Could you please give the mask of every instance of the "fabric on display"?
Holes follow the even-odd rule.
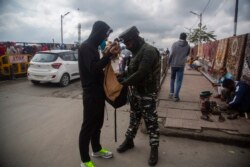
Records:
[[[220,68],[224,67],[225,63],[226,54],[228,43],[228,39],[221,39],[223,40],[219,40],[218,46],[217,48],[216,55],[213,68],[213,72],[217,72],[221,69]]]
[[[244,56],[244,60],[242,72],[241,80],[245,82],[249,85],[250,85],[250,34],[248,34],[247,38],[245,51]]]
[[[195,46],[190,49],[190,57],[195,58],[197,57],[198,47],[198,45]]]
[[[197,57],[204,58],[203,49],[203,44],[199,44],[198,46],[198,50]]]
[[[212,41],[214,42],[210,42],[209,49],[210,49],[209,56],[209,61],[214,63],[216,55],[218,45],[218,41]]]
[[[244,54],[244,47],[246,36],[247,35],[240,35],[238,36],[237,36],[229,38],[228,45],[227,56],[226,65],[228,72],[232,74],[234,78],[234,79],[238,80],[240,76],[240,70],[242,66],[243,58]]]
[[[209,42],[202,45],[203,47],[203,53],[204,57],[203,62],[203,66],[202,70],[208,74],[210,73],[212,64],[211,63],[209,60],[210,52],[210,43]]]
[[[209,61],[210,51],[210,42],[203,44],[203,49],[204,59],[207,61]]]
[[[216,58],[216,54],[218,46],[219,41],[212,41],[214,42],[210,42],[209,49],[210,50],[208,59],[209,59],[210,64],[211,62],[211,67],[210,71],[211,75],[213,75],[215,78],[216,72],[215,74],[213,68]]]
[[[210,75],[214,77],[215,74],[213,74],[213,67],[216,55],[217,48],[218,44],[218,41],[212,41],[214,42],[209,42],[205,44],[203,44],[203,49],[205,61],[207,65],[207,71],[209,74]]]
[[[191,52],[191,56],[194,58],[196,58],[198,53],[198,45],[197,45],[193,47]]]

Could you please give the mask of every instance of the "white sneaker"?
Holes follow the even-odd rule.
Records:
[[[113,153],[107,150],[102,148],[101,150],[97,152],[93,152],[92,155],[94,157],[101,157],[107,159],[112,158],[113,157]]]

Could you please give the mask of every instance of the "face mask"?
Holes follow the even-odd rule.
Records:
[[[103,40],[100,45],[101,50],[103,51],[105,49],[106,45],[106,41],[104,40]]]
[[[131,51],[133,53],[135,53],[139,48],[139,41],[135,40],[131,43],[133,44],[128,48],[127,49]]]

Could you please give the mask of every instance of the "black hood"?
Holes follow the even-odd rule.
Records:
[[[89,36],[88,41],[89,41],[95,45],[95,46],[99,46],[103,40],[107,38],[112,31],[112,30],[109,25],[102,21],[96,21],[93,26],[92,29],[92,31],[90,35]]]

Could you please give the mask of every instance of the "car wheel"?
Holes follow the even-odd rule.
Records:
[[[31,82],[35,85],[39,84],[41,82],[39,81],[31,80]]]
[[[60,82],[60,86],[65,87],[69,85],[70,79],[69,75],[65,73],[65,74],[62,75]]]

